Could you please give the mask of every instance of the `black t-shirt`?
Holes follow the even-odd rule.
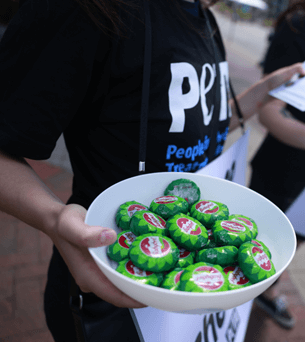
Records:
[[[282,197],[296,197],[305,185],[305,151],[287,145],[281,142],[269,134],[268,134],[252,161],[253,172],[257,173],[261,181],[260,187],[266,191]],[[305,17],[297,14],[292,18],[291,24],[294,28],[294,31],[285,20],[276,31],[267,52],[264,68],[264,73],[270,73],[280,68],[299,62],[305,61]],[[304,113],[287,104],[287,109],[291,112],[296,119],[305,122],[305,118]]]
[[[275,32],[267,52],[264,64],[264,73],[267,74],[284,67],[292,65],[292,64],[305,61],[305,16],[297,14],[296,12],[289,22],[286,19]],[[288,105],[287,108],[298,120],[305,122],[305,118],[302,112],[292,106]]]
[[[102,190],[123,179],[137,175],[139,158],[139,135],[145,36],[142,1],[134,0],[134,6],[121,14],[126,27],[122,35],[113,38],[99,30],[73,0],[53,0],[42,2],[27,0],[22,6],[10,25],[0,45],[0,75],[3,86],[0,104],[0,147],[12,153],[35,159],[48,159],[59,136],[63,131],[74,174],[72,201],[87,207]],[[178,6],[170,6],[170,2],[155,0],[149,2],[152,27],[152,54],[147,144],[146,172],[168,171],[173,172],[193,172],[203,167],[221,153],[228,131],[230,112],[227,95],[228,66],[224,59],[224,49],[218,32],[214,37],[222,61],[216,69],[212,40],[203,17],[194,17],[189,11],[195,4],[179,1]],[[217,96],[216,70],[220,70],[220,90]],[[208,12],[212,28],[217,27],[212,14]]]

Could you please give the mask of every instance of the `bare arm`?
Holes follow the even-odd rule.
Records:
[[[269,103],[260,109],[259,114],[259,119],[262,124],[267,128],[270,134],[283,143],[296,148],[305,150],[305,124],[298,120],[291,117],[284,116],[282,112],[287,104],[280,100],[277,99]]]
[[[0,209],[5,212],[17,218],[31,226],[42,231],[48,235],[54,230],[57,222],[57,218],[64,205],[45,185],[23,158],[14,157],[0,151],[0,202]]]
[[[294,74],[298,73],[301,75],[305,75],[305,71],[303,70],[302,63],[296,63],[291,66],[280,69],[264,77],[249,88],[240,94],[236,96],[238,102],[245,121],[250,118],[254,114],[258,112],[262,107],[276,100],[268,94],[269,91],[279,86],[289,80]],[[232,98],[230,101],[230,105],[232,109],[232,118],[230,124],[230,131],[234,130],[235,128],[239,127],[238,117],[237,116],[235,106]]]
[[[31,226],[43,232],[49,236],[61,254],[74,278],[80,287],[85,292],[92,292],[101,298],[119,307],[143,307],[143,305],[135,301],[118,290],[104,275],[96,265],[88,251],[88,247],[95,247],[108,245],[114,242],[116,238],[116,234],[113,230],[96,226],[89,226],[84,223],[86,212],[85,208],[75,204],[66,205],[51,192],[27,163],[24,159],[10,156],[0,151],[0,210],[12,215]]]

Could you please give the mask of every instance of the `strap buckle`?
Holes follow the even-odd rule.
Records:
[[[140,161],[139,164],[139,172],[145,172],[145,161]]]
[[[73,311],[77,312],[81,310],[82,310],[83,306],[83,297],[80,293],[78,296],[70,296],[70,306]]]

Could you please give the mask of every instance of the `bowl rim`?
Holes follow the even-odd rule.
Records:
[[[154,173],[148,173],[127,178],[119,182],[112,185],[103,191],[93,200],[88,209],[86,214],[85,223],[87,223],[89,217],[100,197],[109,191],[114,187],[116,187],[120,184],[127,182],[135,178],[148,178],[152,176],[161,176],[166,175],[167,178],[175,174],[179,180],[179,178],[196,177],[194,178],[200,177],[214,179],[220,182],[233,184],[234,187],[239,187],[244,188],[248,191],[252,192],[266,200],[284,215],[289,224],[294,236],[294,249],[289,259],[284,266],[283,266],[272,276],[258,283],[251,285],[251,289],[261,287],[263,283],[270,282],[279,277],[291,262],[295,255],[296,249],[296,234],[290,221],[282,210],[278,208],[275,204],[268,199],[257,192],[247,187],[222,178],[204,174],[181,172],[156,172]],[[119,273],[113,268],[98,257],[95,251],[99,248],[107,248],[107,246],[103,246],[99,247],[89,247],[88,249],[93,259],[114,276],[128,282],[132,285],[136,285],[147,290],[147,286],[152,286],[155,291],[165,294],[171,292],[174,296],[181,297],[189,296],[196,297],[223,297],[228,295],[228,292],[232,292],[233,290],[228,291],[212,292],[205,293],[199,292],[169,291],[170,290],[155,286],[140,283]],[[243,287],[245,288],[235,289],[233,293],[240,293],[249,291],[249,287]]]

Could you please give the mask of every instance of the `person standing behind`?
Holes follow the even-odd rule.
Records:
[[[305,186],[305,118],[304,113],[278,99],[261,108],[259,112],[259,121],[268,129],[268,134],[251,162],[252,170],[252,176],[249,187],[269,199],[285,212],[303,190]],[[293,1],[277,20],[275,26],[275,32],[264,61],[264,75],[296,62],[305,62],[305,0],[297,2]],[[289,311],[284,297],[279,294],[275,285],[256,298],[256,303],[263,309],[283,327],[289,329],[293,328],[295,321]],[[298,245],[304,240],[303,236],[297,234]]]

